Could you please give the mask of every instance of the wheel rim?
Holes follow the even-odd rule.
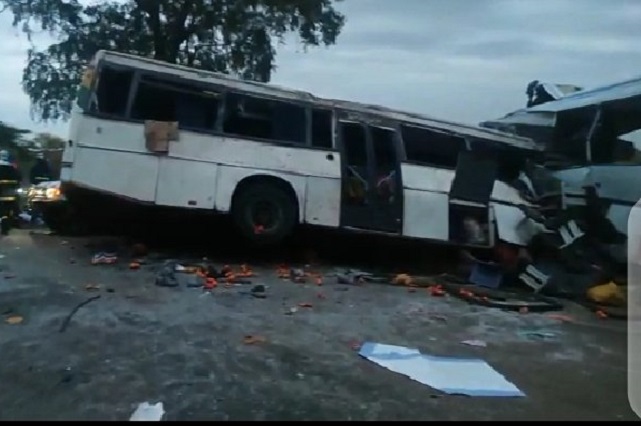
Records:
[[[259,200],[252,204],[249,210],[249,216],[250,222],[255,233],[261,233],[273,231],[274,229],[278,227],[282,217],[282,211],[277,203],[276,203],[271,200]]]

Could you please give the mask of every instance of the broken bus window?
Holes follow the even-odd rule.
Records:
[[[95,112],[120,117],[125,117],[127,112],[127,104],[132,81],[133,81],[134,71],[105,66],[101,69],[98,81],[98,85],[96,91],[95,103],[91,105],[92,112]]]
[[[311,143],[313,147],[331,149],[333,148],[332,127],[332,122],[333,114],[331,110],[313,109],[312,112],[312,138]]]
[[[302,144],[306,144],[306,112],[304,107],[281,101],[263,99],[232,93],[227,93],[225,101],[225,116],[223,124],[223,132],[236,135],[269,140]]]
[[[401,133],[408,161],[422,164],[448,168],[456,168],[459,151],[465,150],[465,143],[464,139],[455,136],[437,132],[425,128],[403,124],[401,127]]]
[[[184,128],[198,130],[213,131],[217,122],[219,103],[219,94],[186,84],[149,76],[143,76],[139,83],[131,114],[131,118],[140,120],[177,121],[180,128]]]

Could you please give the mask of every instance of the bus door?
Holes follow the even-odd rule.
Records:
[[[394,129],[369,125],[354,121],[339,121],[338,127],[342,164],[341,226],[390,233],[402,233],[402,187],[397,139],[397,134]]]
[[[492,212],[490,206],[490,201],[497,173],[497,161],[487,154],[470,151],[460,151],[458,158],[455,176],[449,192],[449,233],[450,241],[459,244],[472,246],[487,247],[492,246],[494,242],[494,228]]]

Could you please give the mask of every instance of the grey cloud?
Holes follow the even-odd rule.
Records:
[[[641,74],[641,0],[345,0],[337,5],[347,15],[347,24],[335,47],[311,49],[306,54],[288,37],[286,45],[279,47],[274,81],[280,85],[311,91],[319,95],[381,104],[465,122],[477,122],[498,116],[524,105],[526,83],[534,79],[594,86]],[[18,86],[24,56],[16,53],[26,49],[26,43],[17,44],[6,18],[0,14],[0,52],[3,56],[0,73],[5,100],[0,100],[0,120],[9,117],[24,126],[30,126],[27,99]],[[64,134],[66,125],[58,125],[59,132]]]

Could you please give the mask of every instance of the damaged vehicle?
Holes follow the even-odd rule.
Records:
[[[574,214],[585,223],[586,233],[591,234],[594,240],[617,251],[618,261],[625,262],[625,244],[627,233],[627,222],[632,208],[641,198],[641,154],[635,146],[636,131],[641,130],[641,77],[591,90],[580,90],[507,115],[501,119],[484,122],[481,126],[531,138],[544,150],[544,158],[541,163],[561,184],[561,208],[570,214]]]
[[[301,224],[477,247],[492,247],[498,239],[525,245],[529,235],[520,228],[524,218],[522,206],[531,205],[508,183],[516,178],[528,158],[536,156],[542,149],[527,138],[494,130],[437,120],[420,115],[352,102],[317,98],[310,94],[119,53],[99,51],[85,73],[72,114],[69,139],[63,155],[61,178],[66,204],[72,208],[74,222],[117,223],[156,209],[179,209],[214,214],[230,214],[243,234],[256,244],[279,242]],[[60,219],[55,226],[65,228]]]

